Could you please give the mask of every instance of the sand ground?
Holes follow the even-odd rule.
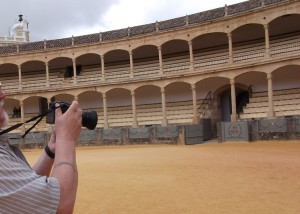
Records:
[[[96,214],[100,213],[111,214],[179,214],[184,213],[197,214],[201,213],[216,214],[224,213],[237,214],[247,213],[252,214],[300,214],[300,142],[258,142],[254,143],[236,143],[206,144],[190,146],[134,146],[112,147],[77,147],[77,158],[79,173],[79,184],[74,214]],[[26,150],[25,154],[30,163],[34,162],[42,150]]]

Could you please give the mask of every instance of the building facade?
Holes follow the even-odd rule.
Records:
[[[169,20],[117,30],[88,35],[54,40],[33,42],[0,47],[0,81],[7,96],[5,107],[12,118],[11,124],[24,122],[31,117],[44,111],[52,100],[70,102],[76,98],[84,110],[97,110],[99,121],[97,127],[107,129],[113,127],[142,127],[155,125],[166,126],[174,124],[198,124],[203,117],[211,119],[213,132],[216,136],[216,124],[221,121],[249,120],[255,118],[272,118],[300,115],[300,24],[300,0],[250,0],[244,2]],[[36,130],[47,131],[50,126],[42,122]],[[13,107],[20,108],[19,117],[14,114]],[[28,127],[24,126],[18,132],[23,132]]]

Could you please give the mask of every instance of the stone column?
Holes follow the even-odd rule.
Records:
[[[103,103],[104,118],[104,129],[107,129],[108,127],[108,119],[107,110],[107,106],[106,93],[102,93]]]
[[[236,110],[236,98],[235,83],[234,79],[230,79],[231,91],[231,101],[232,111],[231,118],[231,122],[235,122],[237,120],[238,116]]]
[[[192,41],[188,41],[189,48],[190,60],[190,71],[194,71],[194,61],[193,52]]]
[[[162,121],[162,126],[166,126],[168,125],[167,123],[167,119],[166,104],[165,93],[165,89],[163,88],[161,88],[162,105],[162,114],[163,118]]]
[[[162,53],[161,46],[158,46],[159,58],[159,64],[160,72],[158,73],[163,74],[163,66],[162,57]]]
[[[136,107],[135,92],[133,91],[131,91],[132,103],[133,120],[132,128],[133,126],[133,128],[137,128],[138,127],[137,116],[136,111]]]
[[[49,69],[48,62],[45,62],[46,74],[46,87],[49,87],[50,86],[49,75]]]
[[[103,82],[105,79],[105,72],[104,59],[104,55],[100,55],[101,61],[101,66],[102,80]]]
[[[227,34],[228,38],[229,52],[229,63],[233,63],[233,51],[232,38],[232,34],[230,33]]]
[[[74,80],[74,84],[77,84],[77,74],[76,63],[76,59],[72,59],[73,65],[73,75],[74,79],[72,80]]]
[[[267,74],[268,86],[268,101],[269,109],[267,115],[268,119],[271,119],[275,117],[274,107],[273,102],[273,95],[272,78],[272,74],[270,73]]]
[[[196,90],[196,86],[197,85],[193,84],[191,86],[192,93],[193,105],[193,124],[198,124],[199,122],[197,107],[197,101]]]
[[[134,76],[133,64],[133,60],[132,51],[129,51],[130,61],[130,77],[133,78]]]
[[[21,123],[24,123],[25,122],[25,117],[24,106],[24,102],[22,101],[20,101],[20,105],[21,115]],[[25,124],[23,124],[21,127],[21,133],[22,135],[25,134]]]
[[[266,24],[264,25],[265,35],[265,50],[266,48],[265,53],[265,57],[268,58],[270,57],[270,49],[269,34],[269,29],[268,24]]]
[[[21,65],[18,65],[18,70],[19,82],[19,86],[18,87],[21,91],[22,87],[22,81],[21,72],[22,74],[21,69]]]

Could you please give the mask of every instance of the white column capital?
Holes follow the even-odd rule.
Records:
[[[266,31],[269,27],[269,25],[268,24],[264,24],[264,28]]]
[[[191,84],[191,89],[194,90],[196,89],[196,84]]]

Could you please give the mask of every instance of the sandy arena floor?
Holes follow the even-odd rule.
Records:
[[[77,148],[77,159],[79,171],[79,185],[74,214],[164,214],[180,214],[184,213],[203,214],[219,214],[223,213],[236,214],[267,214],[300,214],[300,142],[262,142],[260,143],[235,143],[207,144],[191,146],[145,146],[111,147],[86,147]],[[42,150],[29,150],[24,153],[31,164],[36,160]]]

